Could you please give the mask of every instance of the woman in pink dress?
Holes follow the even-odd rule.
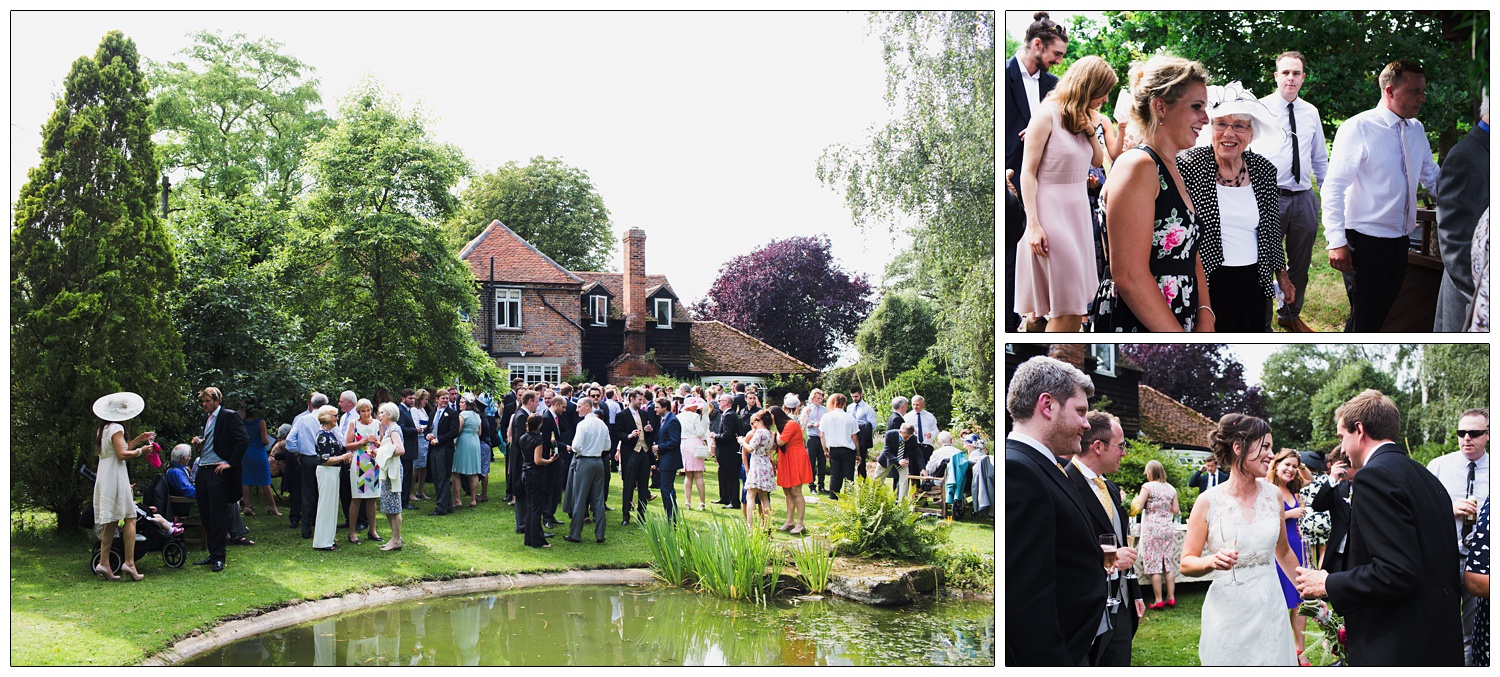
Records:
[[[681,426],[681,445],[680,452],[685,473],[685,500],[683,504],[687,509],[692,509],[692,500],[695,485],[699,496],[699,510],[706,510],[706,498],[704,477],[705,463],[709,450],[707,439],[708,431],[708,418],[704,412],[704,401],[695,395],[686,399],[678,416]]]
[[[1104,149],[1090,132],[1101,119],[1092,109],[1102,105],[1119,80],[1105,61],[1093,55],[1075,61],[1042,103],[1025,132],[1020,189],[1027,217],[1026,234],[1018,246],[1015,276],[1015,310],[1029,325],[1041,317],[1047,317],[1047,331],[1078,332],[1099,284],[1087,185],[1089,167],[1103,165]]]
[[[1165,607],[1175,607],[1175,577],[1178,559],[1175,554],[1175,531],[1171,517],[1180,513],[1176,490],[1167,480],[1165,469],[1161,463],[1153,459],[1146,464],[1145,473],[1148,480],[1142,487],[1138,500],[1144,501],[1141,529],[1140,557],[1144,572],[1151,577],[1155,601],[1149,608],[1159,610]],[[1164,603],[1162,596],[1162,578],[1166,576],[1167,598]]]

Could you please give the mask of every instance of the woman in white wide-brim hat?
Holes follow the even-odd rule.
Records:
[[[119,580],[111,565],[111,548],[118,522],[124,520],[122,570],[136,581],[144,578],[136,569],[134,560],[136,507],[127,471],[126,460],[140,455],[154,440],[155,432],[143,432],[126,444],[123,422],[131,419],[143,412],[145,404],[142,397],[132,392],[120,392],[98,398],[92,409],[101,420],[98,433],[99,459],[93,496],[94,520],[100,527],[100,563],[93,568],[97,576],[109,580]]]
[[[1201,130],[1197,145],[1179,153],[1175,160],[1197,215],[1201,259],[1214,304],[1216,332],[1270,332],[1271,310],[1277,284],[1290,303],[1296,293],[1288,275],[1279,214],[1276,168],[1268,159],[1249,150],[1252,142],[1280,143],[1283,133],[1266,107],[1236,81],[1225,86],[1208,86],[1206,109],[1211,122]]]

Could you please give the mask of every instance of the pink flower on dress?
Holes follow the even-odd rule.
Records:
[[[1176,248],[1184,242],[1186,235],[1186,230],[1179,221],[1169,225],[1168,229],[1163,239],[1163,245],[1168,251]]]
[[[1167,277],[1163,282],[1161,288],[1163,295],[1169,306],[1178,294],[1177,282],[1175,277]]]

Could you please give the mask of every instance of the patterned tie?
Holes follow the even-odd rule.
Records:
[[[1287,103],[1287,111],[1290,128],[1292,145],[1292,171],[1295,182],[1300,189],[1300,155],[1294,111],[1293,102]]]
[[[1101,503],[1110,517],[1112,525],[1117,518],[1113,503],[1108,493],[1105,481],[1102,477],[1095,476],[1092,480],[1096,488],[1096,493]]]
[[[205,432],[202,453],[212,452],[214,447],[214,434],[216,430],[214,424],[216,417],[216,413],[211,413],[205,426]]]

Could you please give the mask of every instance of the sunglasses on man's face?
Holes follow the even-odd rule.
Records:
[[[1458,437],[1463,438],[1463,437],[1476,438],[1480,436],[1487,435],[1488,431],[1486,430],[1468,430],[1460,429],[1456,431]]]

